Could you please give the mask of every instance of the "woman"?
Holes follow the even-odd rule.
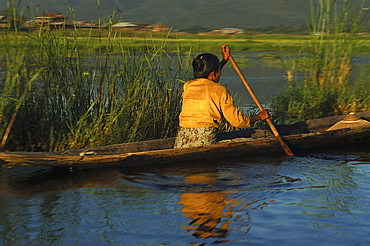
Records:
[[[185,83],[182,98],[182,110],[179,117],[180,123],[180,128],[177,134],[174,148],[183,148],[210,145],[216,143],[216,137],[217,129],[223,117],[234,127],[243,128],[249,128],[251,124],[259,120],[264,120],[269,117],[268,111],[264,110],[256,115],[248,116],[243,115],[234,105],[232,97],[225,87],[218,83],[221,75],[221,70],[228,60],[230,55],[230,50],[227,43],[221,46],[221,50],[223,57],[221,64],[215,55],[208,53],[198,55],[193,61],[192,65],[195,79]]]

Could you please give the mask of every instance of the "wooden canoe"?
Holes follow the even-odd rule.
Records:
[[[271,153],[279,153],[284,154],[282,147],[267,127],[263,128],[255,128],[220,134],[220,143],[214,145],[199,147],[179,149],[173,149],[174,142],[174,138],[162,139],[120,144],[84,149],[78,149],[59,152],[0,152],[0,161],[6,167],[23,165],[89,168],[120,166],[130,166],[161,163],[165,163],[200,160],[233,156],[242,156]],[[325,131],[330,127],[347,117],[344,115],[310,120],[294,123],[275,126],[293,152],[297,153],[304,151],[336,146],[370,142],[370,124],[364,125],[341,129]],[[355,114],[362,119],[370,120],[370,111]]]

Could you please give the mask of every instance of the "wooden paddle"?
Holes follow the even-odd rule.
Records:
[[[235,70],[238,74],[243,83],[260,111],[264,110],[264,109],[255,94],[247,81],[236,63],[231,54],[230,55],[229,60],[230,60]],[[266,121],[274,135],[278,140],[283,149],[287,155],[294,156],[293,152],[291,150],[286,144],[280,135],[275,126],[270,118],[267,118]]]

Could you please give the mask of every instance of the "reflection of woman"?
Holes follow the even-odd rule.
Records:
[[[225,43],[221,47],[223,58],[221,64],[215,55],[208,53],[198,55],[193,61],[193,67],[195,80],[185,82],[183,95],[182,110],[179,117],[180,123],[180,128],[177,135],[175,143],[175,148],[183,148],[209,145],[216,143],[216,136],[217,128],[223,117],[234,127],[243,128],[249,128],[250,124],[260,120],[264,120],[269,117],[267,110],[262,111],[256,115],[248,116],[244,115],[234,106],[233,99],[225,87],[218,83],[221,75],[222,66],[226,63],[230,56],[229,49]]]
[[[185,229],[193,231],[193,235],[200,238],[207,238],[211,237],[222,238],[226,237],[231,220],[223,222],[221,222],[221,219],[232,215],[232,211],[228,212],[224,211],[226,206],[230,205],[230,202],[223,192],[201,192],[199,193],[185,193],[181,194],[179,203],[184,206],[182,210],[185,216],[191,219],[191,223],[183,228]],[[193,175],[186,178],[186,183],[197,184],[208,184],[213,182],[217,178],[201,175]]]

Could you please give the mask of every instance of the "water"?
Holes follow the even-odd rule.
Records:
[[[272,96],[282,93],[289,85],[285,76],[287,75],[285,70],[278,61],[268,62],[264,58],[259,56],[257,52],[244,52],[234,54],[234,58],[243,74],[253,90],[257,97],[261,102],[265,101]],[[254,103],[244,85],[232,66],[230,62],[228,62],[223,69],[220,81],[221,84],[227,87],[230,92],[234,97],[236,102],[240,105],[245,105],[254,104]]]
[[[37,168],[26,167],[0,170],[0,245],[211,245],[215,244],[228,245],[292,245],[298,243],[302,245],[370,245],[370,146],[361,146],[353,149],[348,148],[307,154],[290,158],[284,155],[244,157],[214,161],[204,161],[196,163],[172,163],[164,165],[139,166],[132,168],[115,168],[90,170]]]
[[[244,75],[257,97],[261,102],[267,100],[272,96],[277,95],[281,93],[288,87],[288,83],[285,77],[285,73],[284,69],[280,68],[272,67],[263,67],[262,64],[254,64],[253,66],[243,67],[241,69]],[[254,104],[252,99],[238,75],[234,72],[233,68],[228,67],[223,70],[222,76],[220,80],[222,85],[226,86],[232,95],[234,95],[235,102],[245,105]]]
[[[264,55],[271,57],[279,55],[282,59],[286,60],[293,59],[294,55],[289,55],[284,53],[270,52],[241,52],[233,55],[244,76],[250,85],[260,102],[268,101],[268,99],[285,91],[288,86],[287,73],[280,60],[271,58],[264,58]],[[254,103],[252,99],[232,66],[230,62],[228,62],[223,69],[220,83],[227,87],[236,100],[237,104],[240,105],[247,106]],[[352,71],[353,81],[357,81],[358,76],[369,70],[370,59],[368,51],[360,56],[354,57]],[[303,80],[303,75],[294,71],[294,83],[298,83]]]

